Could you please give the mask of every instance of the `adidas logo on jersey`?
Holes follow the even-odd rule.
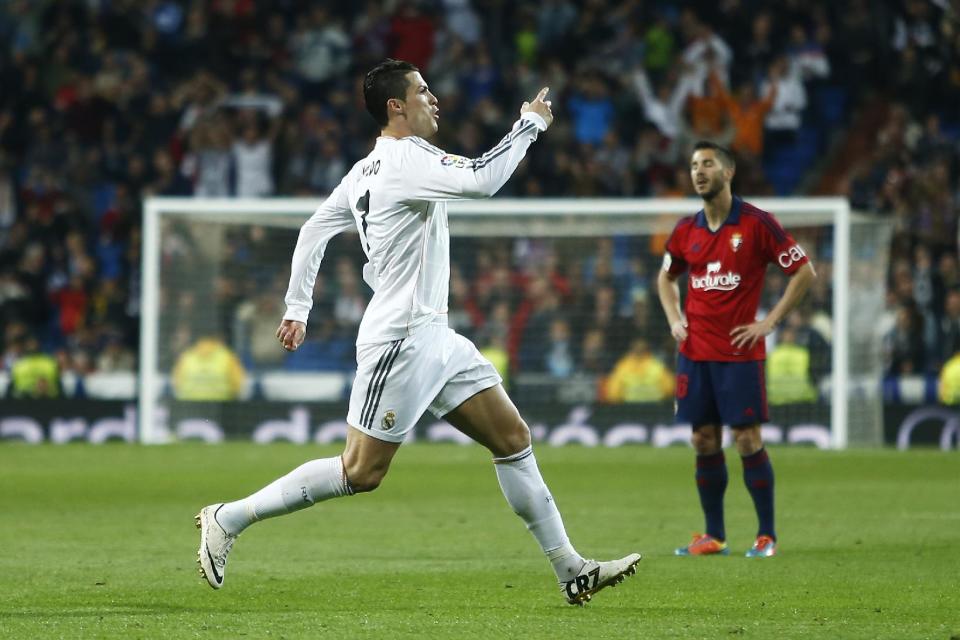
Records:
[[[691,285],[693,289],[698,289],[706,291],[713,290],[729,291],[735,289],[740,284],[741,278],[740,274],[730,271],[720,274],[721,262],[718,261],[707,263],[706,273],[702,276],[691,275]]]

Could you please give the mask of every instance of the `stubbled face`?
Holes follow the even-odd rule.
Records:
[[[424,138],[429,138],[438,131],[438,99],[430,92],[426,83],[419,72],[409,72],[406,76],[408,83],[406,97],[402,105],[409,127],[414,135]]]
[[[733,171],[722,164],[716,152],[712,149],[701,149],[694,152],[690,166],[690,173],[695,192],[706,201],[712,200],[716,195],[722,191],[732,178]]]

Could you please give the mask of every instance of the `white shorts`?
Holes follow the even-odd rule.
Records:
[[[477,349],[471,341],[459,335],[447,326],[446,316],[441,316],[408,337],[387,343],[358,346],[357,352],[357,372],[351,393],[347,423],[367,435],[389,442],[401,442],[428,408],[436,417],[442,417],[479,392],[501,383],[502,379],[494,367]]]

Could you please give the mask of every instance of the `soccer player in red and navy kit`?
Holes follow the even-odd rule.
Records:
[[[692,442],[697,455],[696,482],[706,522],[706,532],[695,536],[689,545],[676,549],[676,555],[729,554],[724,523],[723,498],[729,480],[722,446],[722,424],[731,426],[744,469],[744,482],[753,499],[759,522],[758,534],[746,557],[767,557],[775,555],[777,538],[774,526],[774,476],[771,462],[762,442],[760,425],[768,419],[764,373],[765,339],[801,299],[817,275],[804,251],[772,215],[732,195],[731,186],[736,164],[730,151],[711,142],[698,142],[694,148],[690,168],[694,188],[705,204],[696,215],[679,220],[667,244],[662,268],[658,276],[658,293],[672,333],[679,344],[676,391],[677,421],[692,424]],[[775,262],[790,278],[783,296],[763,320],[755,320],[767,265]],[[685,314],[681,312],[678,277],[688,270]]]

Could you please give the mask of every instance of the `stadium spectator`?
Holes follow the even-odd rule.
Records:
[[[124,345],[124,336],[116,331],[106,336],[103,347],[96,357],[95,368],[96,372],[125,372],[129,373],[135,371],[135,357],[132,351]]]
[[[662,12],[656,15],[643,35],[644,53],[644,65],[647,70],[656,77],[662,77],[669,69],[674,60],[676,44],[675,36],[669,22]]]
[[[578,79],[577,86],[567,105],[570,111],[573,122],[574,138],[577,142],[592,145],[599,145],[603,140],[612,125],[614,114],[614,106],[607,87],[603,80],[597,75],[584,75]]]
[[[226,197],[231,195],[230,179],[233,166],[233,156],[231,150],[231,136],[229,126],[225,119],[221,116],[203,120],[197,123],[190,132],[191,155],[186,172],[193,176],[193,194],[197,197]]]
[[[885,367],[887,375],[896,376],[916,374],[922,374],[925,366],[925,351],[922,334],[919,328],[921,319],[915,307],[910,304],[901,304],[896,310],[894,327],[884,338],[884,355]]]
[[[682,61],[700,87],[707,82],[711,73],[718,75],[723,83],[728,82],[728,70],[733,58],[733,52],[727,43],[714,30],[712,26],[696,18],[692,18],[690,29],[691,40],[680,56]]]
[[[572,332],[569,322],[563,317],[554,317],[550,324],[548,341],[545,346],[543,358],[545,371],[555,378],[568,378],[576,372],[576,365]]]
[[[584,333],[581,341],[579,359],[580,369],[583,373],[601,376],[606,374],[610,369],[615,358],[607,344],[607,339],[603,330],[599,328],[590,328]]]
[[[672,87],[667,81],[662,82],[659,88],[655,93],[646,72],[643,68],[636,68],[633,73],[631,80],[634,88],[642,104],[647,121],[655,125],[660,134],[669,140],[677,138],[681,131],[684,106],[693,81],[689,76],[683,76],[679,79],[674,78]]]
[[[822,80],[829,77],[831,69],[829,58],[824,48],[824,43],[829,41],[830,36],[828,23],[822,23],[816,30],[813,37],[809,37],[807,27],[802,23],[795,23],[790,26],[789,33],[789,43],[784,51],[789,59],[788,67],[790,72],[795,71],[804,82]]]
[[[797,336],[793,327],[787,326],[780,331],[776,345],[767,358],[766,371],[767,397],[770,405],[779,405],[815,401],[818,395],[811,383],[811,355],[809,349],[798,344]]]
[[[348,333],[352,333],[359,324],[367,305],[367,297],[361,287],[361,282],[355,269],[348,258],[342,258],[336,265],[336,298],[334,302],[333,315],[340,327]]]
[[[23,335],[17,339],[22,343],[19,348],[20,354],[16,359],[10,370],[11,374],[8,395],[14,398],[29,398],[33,399],[50,398],[56,398],[62,395],[59,366],[56,359],[40,350],[39,340],[30,335]]]
[[[939,398],[942,403],[948,405],[960,405],[960,353],[957,353],[948,360],[944,365],[941,371],[939,380],[938,391]]]
[[[697,139],[708,139],[715,140],[720,144],[728,143],[736,133],[731,115],[727,109],[728,105],[726,94],[722,92],[723,85],[716,70],[712,70],[704,77],[704,88],[702,93],[691,93],[687,99],[687,117],[684,128],[686,140],[681,155],[687,155],[685,147],[692,145]]]
[[[574,27],[578,17],[578,12],[574,3],[569,0],[546,0],[540,4],[537,16],[537,37],[541,50],[555,50],[564,43]]]
[[[276,348],[276,339],[273,334],[276,314],[283,311],[282,300],[272,287],[263,289],[253,297],[245,300],[238,305],[236,311],[236,321],[239,326],[239,334],[235,342],[241,347],[237,351],[242,361],[252,368],[260,370],[279,367],[284,359],[284,353]]]
[[[308,14],[299,17],[297,30],[292,40],[292,52],[296,68],[303,81],[304,94],[310,99],[320,98],[332,82],[349,69],[350,63],[350,39],[339,16],[330,14],[325,6],[318,4],[312,6]]]
[[[764,122],[767,114],[771,109],[778,91],[778,78],[771,78],[766,94],[761,98],[757,97],[752,81],[747,80],[738,85],[735,96],[730,94],[721,82],[716,73],[711,73],[708,81],[712,86],[713,93],[718,96],[731,122],[734,133],[729,147],[736,153],[740,188],[749,193],[758,193],[763,191],[764,180],[761,174],[760,161],[762,157],[764,141]]]
[[[236,170],[236,196],[241,197],[261,197],[273,195],[274,191],[273,166],[273,145],[280,124],[280,120],[274,120],[264,132],[255,112],[240,111],[240,134],[234,138],[232,145],[233,162]]]
[[[634,403],[663,401],[671,398],[674,390],[674,378],[672,372],[650,352],[648,341],[643,338],[635,338],[631,343],[630,349],[618,362],[605,381],[605,398],[608,402],[621,403]]]
[[[960,352],[960,288],[953,288],[947,291],[944,312],[941,320],[939,340],[940,350],[939,355],[941,362],[945,362]]]
[[[771,147],[776,148],[792,145],[796,142],[804,111],[807,105],[807,94],[801,76],[802,72],[798,63],[788,61],[786,57],[780,56],[771,63],[767,76],[760,88],[760,95],[773,95],[773,101],[764,121],[763,146],[765,150]]]
[[[511,342],[517,344],[516,359],[517,366],[525,370],[542,372],[548,369],[547,357],[551,338],[551,328],[559,310],[559,301],[548,280],[541,276],[531,278],[527,288],[527,293],[516,310],[512,323],[512,334]]]
[[[172,378],[174,397],[179,400],[212,402],[234,400],[239,397],[246,377],[246,373],[239,359],[215,332],[205,331],[203,336],[179,356],[173,369]]]
[[[475,328],[482,326],[483,322],[483,316],[476,304],[470,290],[470,284],[459,265],[451,264],[450,296],[448,318],[449,326],[469,339],[474,339]]]
[[[940,380],[937,386],[937,396],[943,404],[955,406],[960,404],[960,352],[947,360],[940,372]]]
[[[752,19],[749,39],[740,51],[743,67],[743,71],[739,71],[740,81],[756,82],[773,61],[776,51],[773,14],[767,10],[758,12]]]
[[[389,48],[389,54],[390,58],[405,60],[422,69],[428,69],[433,55],[435,28],[434,20],[422,10],[419,2],[415,0],[401,0],[391,20],[388,38]]]
[[[490,333],[486,342],[477,343],[482,345],[479,349],[480,353],[490,361],[502,378],[502,384],[505,389],[509,390],[511,377],[510,359],[506,347],[506,342],[504,334]]]

